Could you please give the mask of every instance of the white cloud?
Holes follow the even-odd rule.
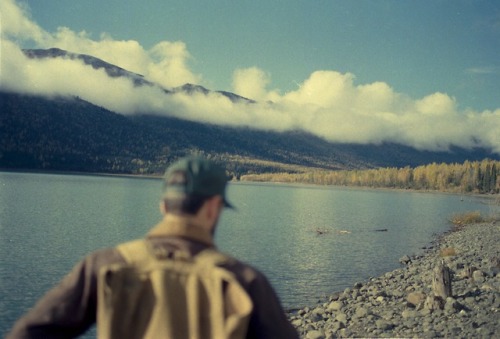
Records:
[[[0,13],[1,31],[2,37],[12,37],[18,39],[38,41],[44,41],[49,38],[49,35],[35,23],[31,19],[29,9],[21,3],[17,3],[13,0],[2,0],[0,3]]]
[[[276,97],[274,92],[268,93],[267,87],[271,80],[269,75],[262,70],[256,67],[253,67],[245,69],[239,69],[233,72],[233,88],[234,92],[247,98],[259,101],[271,100]]]
[[[475,67],[467,69],[466,70],[465,72],[469,74],[476,75],[496,75],[500,74],[500,67],[492,66],[488,66],[490,67]]]
[[[187,50],[186,45],[182,42],[170,42],[164,41],[155,45],[150,51],[151,58],[148,63],[148,68],[145,74],[149,79],[167,87],[173,87],[180,86],[186,83],[196,84],[200,82],[201,77],[192,73],[187,66],[187,62],[191,57]]]
[[[119,41],[115,40],[107,34],[102,34],[99,40],[94,40],[85,32],[76,33],[67,28],[63,27],[58,29],[57,33],[53,35],[50,45],[44,45],[44,47],[49,47],[56,46],[62,49],[77,53],[91,55],[130,71],[136,73],[143,75],[147,78],[165,87],[174,87],[182,85],[186,83],[192,83],[196,84],[200,82],[201,76],[193,74],[188,67],[188,61],[191,57],[184,43],[163,41],[155,45],[150,50],[146,50],[135,40]]]
[[[345,108],[349,107],[350,97],[348,97],[352,94],[354,75],[350,73],[343,74],[333,71],[316,71],[300,85],[300,88],[296,91],[291,92],[285,95],[285,100],[287,100],[299,104],[309,104],[325,108]]]
[[[427,96],[422,99],[415,102],[415,106],[418,112],[422,113],[424,115],[432,115],[439,116],[444,115],[449,116],[453,115],[456,111],[456,107],[455,100],[451,98],[448,95],[438,92]]]
[[[415,99],[395,91],[388,83],[355,84],[355,74],[324,70],[313,72],[296,90],[281,95],[277,89],[269,90],[271,75],[257,67],[235,70],[233,77],[234,90],[238,94],[258,101],[258,103],[235,103],[219,93],[189,95],[184,94],[166,95],[160,88],[147,86],[137,87],[125,78],[111,78],[102,70],[95,70],[78,59],[29,59],[20,50],[19,41],[32,40],[41,48],[58,47],[76,53],[89,54],[136,73],[142,74],[148,79],[166,87],[178,86],[187,83],[199,83],[202,77],[189,69],[190,54],[184,42],[161,41],[148,51],[135,40],[117,41],[105,33],[95,40],[86,32],[76,32],[63,27],[52,33],[46,32],[30,19],[29,12],[11,0],[1,0],[2,26],[0,87],[11,91],[49,95],[75,95],[108,109],[125,114],[144,112],[162,114],[198,121],[234,126],[244,126],[282,131],[300,129],[336,142],[369,143],[397,142],[423,149],[446,150],[451,145],[466,147],[483,146],[491,147],[500,153],[500,110],[478,112],[470,110],[460,112],[456,100],[444,93],[432,93],[422,98]]]

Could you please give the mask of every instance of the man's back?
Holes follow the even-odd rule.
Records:
[[[162,247],[152,247],[150,243],[142,239],[119,245],[118,250],[128,263],[106,266],[101,269],[98,282],[98,333],[101,338],[242,338],[246,335],[252,307],[252,301],[233,273],[219,265],[230,264],[233,259],[217,251],[213,248],[208,248],[193,256],[183,251],[166,251]]]

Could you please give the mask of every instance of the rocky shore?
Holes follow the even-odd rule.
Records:
[[[308,339],[353,337],[460,338],[500,338],[500,221],[462,226],[441,236],[421,256],[406,256],[400,259],[402,267],[384,275],[365,282],[359,282],[341,292],[335,294],[320,304],[289,313],[290,320],[297,329],[301,337]],[[433,282],[436,266],[444,265],[451,274],[451,296],[445,297],[436,296],[436,290]]]

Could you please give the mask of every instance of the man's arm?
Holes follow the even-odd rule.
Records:
[[[291,338],[289,339],[299,338],[297,331],[290,323],[282,307],[279,299],[273,288],[265,276],[259,273],[249,286],[249,293],[254,304],[254,309],[250,321],[248,334],[247,338]]]
[[[97,273],[104,264],[123,261],[120,255],[113,249],[108,249],[91,254],[73,268],[71,272],[62,279],[60,283],[44,295],[23,317],[18,320],[6,338],[62,338],[75,337],[84,333],[96,320]]]

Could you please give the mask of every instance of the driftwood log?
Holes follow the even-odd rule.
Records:
[[[445,262],[440,262],[434,269],[433,273],[433,277],[432,286],[434,295],[440,297],[445,300],[448,297],[452,297],[452,282],[451,280],[452,276],[450,268],[446,266]]]

